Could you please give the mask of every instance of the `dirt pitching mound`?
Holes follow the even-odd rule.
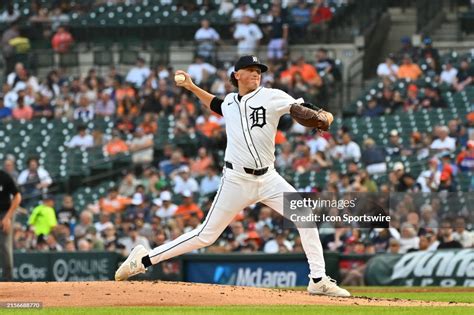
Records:
[[[304,291],[298,291],[245,287],[158,281],[150,282],[127,281],[127,282],[100,281],[96,282],[19,282],[1,283],[0,302],[42,302],[44,307],[123,306],[206,306],[241,305],[361,305],[384,306],[472,306],[468,304],[456,303],[430,302],[395,299],[379,299],[359,297],[345,298],[336,298],[320,296],[313,296]]]

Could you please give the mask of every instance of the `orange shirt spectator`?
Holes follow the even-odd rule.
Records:
[[[140,129],[141,127],[145,134],[154,134],[157,132],[158,128],[157,122],[153,120],[153,115],[149,113],[146,113],[142,122],[139,126]]]
[[[196,214],[197,216],[200,220],[202,219],[204,215],[202,210],[201,210],[197,204],[193,203],[186,205],[185,204],[178,206],[178,207],[174,215],[174,216],[178,216],[182,217],[185,221],[189,220],[192,214]]]
[[[295,65],[291,66],[288,70],[282,72],[281,77],[283,81],[292,82],[294,77],[295,73],[299,72],[306,83],[316,86],[322,86],[322,80],[320,76],[316,71],[315,67],[305,62],[304,58],[300,57]]]
[[[99,206],[101,210],[102,211],[108,213],[115,213],[122,212],[125,208],[125,207],[131,203],[131,199],[123,196],[119,195],[117,189],[114,188],[109,191],[107,197],[104,197],[99,200]]]
[[[400,65],[397,75],[399,79],[407,79],[416,80],[422,75],[422,71],[418,65],[412,62],[411,58],[408,56],[404,56],[403,60],[402,65]]]
[[[121,139],[116,135],[105,145],[104,150],[108,155],[114,155],[119,153],[128,152],[129,150],[128,146],[125,141]]]
[[[29,106],[28,106],[22,105],[24,106],[14,108],[12,111],[12,115],[13,119],[20,120],[20,119],[31,120],[33,116],[33,109]]]
[[[190,169],[192,173],[192,174],[199,175],[205,175],[206,171],[208,167],[214,164],[214,162],[211,155],[208,154],[206,149],[205,147],[201,147],[198,151],[198,155],[196,159],[190,161]]]
[[[122,105],[122,102],[125,97],[129,97],[131,99],[135,98],[135,91],[131,85],[127,82],[125,82],[124,85],[116,89],[115,96],[116,101],[118,105]]]
[[[285,136],[282,131],[278,130],[277,131],[275,139],[275,143],[276,145],[280,145],[286,142],[287,142],[287,140]]]
[[[65,53],[69,51],[70,47],[74,41],[74,40],[71,34],[62,26],[59,26],[57,32],[53,37],[51,42],[53,50],[58,53]]]

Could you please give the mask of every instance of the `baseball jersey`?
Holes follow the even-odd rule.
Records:
[[[282,90],[259,87],[254,91],[241,97],[236,93],[230,93],[222,100],[218,99],[217,97],[213,99],[210,106],[213,111],[224,116],[226,125],[227,145],[225,153],[225,161],[233,163],[247,168],[258,169],[273,165],[275,160],[275,138],[280,117],[285,114],[289,113],[291,104],[296,103],[304,103],[302,99],[296,100]]]

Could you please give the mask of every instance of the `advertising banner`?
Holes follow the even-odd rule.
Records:
[[[366,284],[371,285],[416,286],[442,286],[446,287],[459,286],[474,287],[474,249],[456,250],[421,251],[408,253],[403,255],[394,255],[388,254],[378,255],[369,260],[365,274]]]
[[[80,253],[14,253],[14,280],[19,281],[83,281],[106,280],[112,280],[120,258],[119,254],[107,252],[92,252]]]

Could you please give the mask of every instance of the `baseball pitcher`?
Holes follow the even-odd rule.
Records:
[[[195,85],[187,72],[178,70],[175,75],[176,84],[190,91],[206,106],[218,114],[223,116],[226,124],[227,146],[225,153],[225,165],[220,186],[207,216],[202,224],[194,230],[182,235],[174,240],[148,251],[142,246],[135,247],[126,260],[119,268],[115,275],[115,280],[124,280],[136,274],[143,273],[152,265],[179,255],[213,244],[239,211],[252,204],[261,202],[283,215],[283,193],[297,191],[279,175],[274,168],[275,156],[275,137],[279,120],[282,115],[289,113],[301,124],[327,131],[333,119],[331,114],[294,98],[279,89],[271,89],[260,86],[262,73],[268,70],[267,66],[259,62],[257,57],[251,55],[241,56],[236,63],[231,78],[232,84],[237,87],[239,93],[230,93],[222,100]],[[337,286],[335,281],[326,275],[323,251],[317,228],[298,228],[310,269],[308,293],[344,297],[351,296],[348,291]]]

